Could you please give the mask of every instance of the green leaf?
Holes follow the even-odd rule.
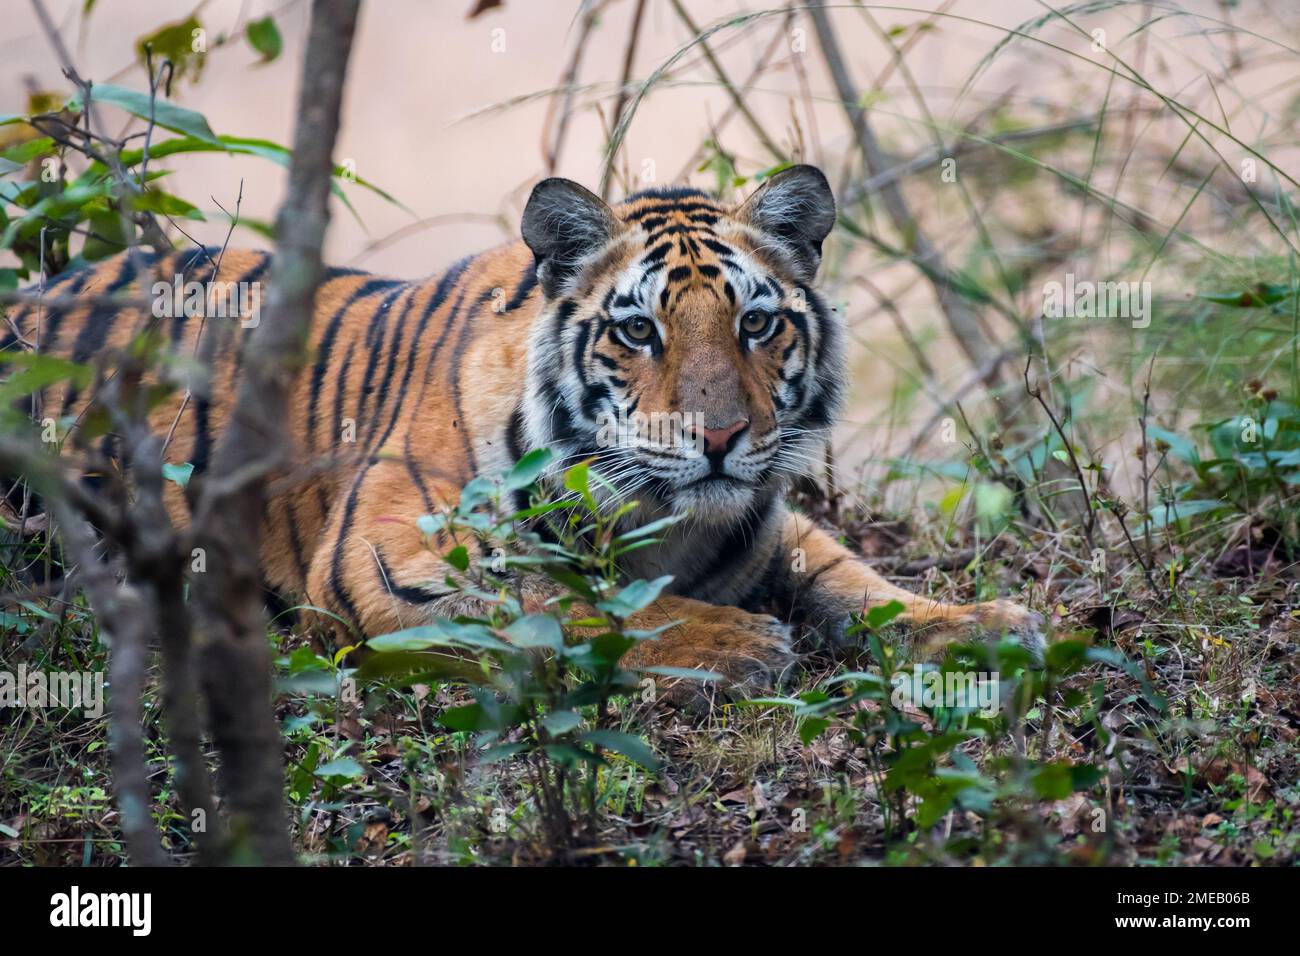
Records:
[[[205,60],[205,55],[195,42],[196,32],[202,30],[201,22],[192,13],[187,19],[166,24],[151,34],[138,38],[135,44],[138,61],[144,67],[148,62],[147,49],[151,51],[155,70],[165,60],[171,61],[173,69],[171,79],[173,84],[178,83],[188,74],[195,81],[199,80]],[[97,92],[92,92],[92,97],[99,98]]]
[[[1231,509],[1232,505],[1227,501],[1208,499],[1173,501],[1168,506],[1161,504],[1153,507],[1149,516],[1148,516],[1153,528],[1163,528],[1168,524],[1186,519],[1193,516]]]
[[[185,200],[171,194],[151,189],[132,200],[135,210],[152,212],[175,218],[183,218],[198,221],[206,221],[206,217],[197,207]]]
[[[321,657],[310,647],[304,646],[295,649],[283,663],[286,663],[290,673],[295,674],[310,671],[331,671],[330,662]]]
[[[439,620],[432,624],[415,627],[369,639],[365,646],[378,652],[427,650],[432,647],[462,647],[506,651],[514,651],[512,646],[496,638],[485,626],[478,624],[462,624],[452,621]]]
[[[594,664],[602,664],[609,668],[615,667],[621,659],[636,643],[633,639],[625,635],[609,632],[598,636],[568,651],[571,657],[583,649]]]
[[[661,762],[648,745],[638,737],[624,732],[609,730],[592,730],[578,736],[581,741],[621,754],[648,770],[656,770],[661,766]]]
[[[952,806],[955,794],[951,790],[942,787],[928,788],[916,812],[916,822],[918,827],[922,829],[928,829],[937,824]]]
[[[262,57],[262,63],[271,62],[279,56],[283,48],[283,42],[281,34],[272,16],[269,15],[263,18],[249,22],[246,29],[246,36],[250,44]]]
[[[665,575],[652,581],[636,580],[624,587],[616,596],[597,602],[596,607],[600,610],[617,617],[626,618],[641,610],[657,599],[660,593],[672,580],[672,575]]]
[[[456,508],[456,512],[463,517],[468,515],[485,502],[489,501],[497,491],[497,486],[495,482],[486,476],[476,476],[467,483],[462,490]]]
[[[53,220],[68,219],[72,222],[84,217],[95,208],[85,209],[96,197],[103,196],[109,191],[106,185],[81,189],[73,188],[58,194],[48,195],[34,203],[22,217],[9,221],[0,237],[0,249],[12,248],[17,238],[36,241],[42,228]],[[27,263],[29,270],[36,263]]]
[[[807,718],[800,722],[798,730],[801,741],[806,747],[827,729],[831,723],[826,719],[822,718]]]
[[[88,366],[46,354],[13,351],[0,354],[0,363],[6,362],[21,369],[7,376],[0,384],[0,405],[7,406],[18,399],[61,381],[69,381],[84,389],[93,378],[93,370]]]
[[[261,157],[287,168],[293,155],[290,149],[271,140],[223,135],[213,141],[192,137],[183,137],[163,141],[150,146],[149,155],[151,160],[181,153],[204,152],[223,152]],[[369,190],[394,205],[413,215],[415,213],[389,193],[363,177],[349,175],[348,180]],[[121,164],[129,169],[143,161],[143,150],[123,150],[120,159]],[[338,182],[334,180],[331,184],[331,193],[352,208]],[[346,172],[342,166],[336,165],[331,173],[336,180],[344,177]],[[90,171],[102,175],[107,172],[99,163],[91,163]]]
[[[42,155],[54,152],[55,146],[54,141],[48,137],[40,137],[8,148],[0,151],[0,158],[21,166]]]
[[[1223,293],[1201,293],[1199,297],[1218,304],[1244,308],[1258,308],[1275,304],[1295,294],[1297,288],[1293,285],[1258,283],[1254,289]]]
[[[614,539],[615,545],[639,539],[656,533],[681,521],[682,515],[669,515],[641,526]]]
[[[452,730],[469,732],[491,728],[491,724],[481,705],[477,703],[445,710],[438,719],[441,724]]]
[[[194,469],[193,463],[186,462],[179,464],[163,463],[162,468],[162,474],[165,479],[173,482],[182,488],[186,488]]]
[[[356,670],[356,676],[364,680],[394,681],[404,686],[417,682],[426,682],[430,680],[448,680],[477,685],[487,683],[489,679],[477,661],[448,654],[414,650],[392,650],[368,655]]]
[[[882,605],[878,605],[870,608],[860,621],[848,628],[847,634],[852,635],[864,629],[876,631],[890,623],[906,610],[906,606],[898,601],[894,600]]]
[[[866,615],[866,624],[873,629],[879,629],[892,621],[904,612],[907,608],[899,601],[890,601],[889,603],[872,607]]]
[[[880,687],[887,687],[892,686],[881,674],[867,671],[853,671],[834,676],[825,682],[825,686],[831,687],[844,682],[851,681],[867,683]]]
[[[510,516],[510,520],[521,521],[556,511],[572,508],[572,503],[564,501],[552,501],[539,504],[514,513]]]
[[[490,693],[480,690],[475,692],[477,703],[460,707],[446,709],[438,718],[440,723],[452,730],[465,731],[491,731],[502,732],[514,725],[523,717],[523,712],[518,706],[501,702]]]
[[[181,133],[218,147],[222,145],[202,115],[196,112],[156,98],[152,103],[149,94],[111,84],[97,84],[91,88],[93,102],[108,103],[147,120],[152,116],[157,125],[174,132]],[[68,102],[64,108],[77,112],[82,112],[81,92],[77,92]]]
[[[805,703],[798,698],[786,697],[766,697],[764,698],[754,698],[736,701],[734,706],[752,708],[777,706],[781,707],[798,708]]]
[[[550,759],[560,766],[571,767],[583,763],[596,765],[602,762],[594,753],[563,743],[547,744],[542,749]]]
[[[322,777],[343,777],[351,779],[362,776],[365,772],[361,765],[354,759],[350,757],[343,757],[328,762],[315,769],[316,775]]]
[[[542,718],[541,723],[550,734],[558,736],[569,732],[581,725],[583,719],[576,713],[569,710],[559,710],[548,714]]]
[[[424,515],[418,518],[416,522],[417,528],[424,537],[429,538],[433,538],[440,530],[446,526],[446,516],[441,514],[436,515]]]
[[[506,628],[504,634],[511,643],[521,648],[543,647],[558,651],[564,647],[563,633],[559,624],[553,617],[538,614],[521,617]]]
[[[1058,640],[1048,646],[1045,654],[1044,663],[1046,670],[1053,675],[1063,676],[1073,673],[1085,662],[1089,645],[1083,640]]]
[[[548,564],[543,567],[543,572],[549,577],[590,603],[596,602],[598,595],[588,580],[567,566],[556,564]]]
[[[529,487],[538,480],[551,460],[552,452],[546,448],[539,448],[529,452],[519,459],[504,480],[503,486],[506,491],[513,491]]]
[[[467,571],[469,566],[469,557],[467,548],[462,545],[454,548],[445,555],[445,560],[453,567],[463,573]]]
[[[1071,779],[1073,790],[1079,791],[1088,789],[1100,781],[1104,775],[1102,768],[1091,764],[1081,764],[1071,767]]]
[[[664,666],[652,666],[638,669],[642,673],[653,674],[667,677],[698,681],[715,681],[724,679],[724,675],[713,671],[700,669]]]
[[[590,491],[590,470],[588,462],[581,462],[571,467],[565,474],[564,481],[564,487],[568,490],[578,493],[590,510],[595,510],[595,503]]]
[[[511,744],[500,744],[489,748],[480,755],[479,762],[484,765],[494,764],[510,758],[526,750],[528,745],[521,743],[513,743]]]
[[[1067,761],[1053,761],[1045,764],[1030,775],[1029,780],[1034,791],[1042,798],[1052,800],[1059,800],[1069,796],[1074,790],[1071,764]]]
[[[974,497],[977,517],[987,523],[1004,516],[1012,505],[1014,497],[1012,491],[1004,485],[987,482],[981,482],[976,485]]]
[[[89,233],[82,250],[82,256],[89,261],[96,261],[121,252],[127,246],[129,235],[121,216],[115,212],[104,211],[91,213],[88,217]]]

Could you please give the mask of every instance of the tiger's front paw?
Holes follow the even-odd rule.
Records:
[[[1000,599],[956,609],[961,613],[925,625],[918,630],[919,642],[917,649],[923,656],[935,657],[943,654],[946,647],[954,643],[986,642],[992,644],[1009,636],[1027,651],[1034,666],[1041,666],[1046,646],[1045,625],[1043,616],[1012,601]]]
[[[974,614],[976,622],[983,636],[995,641],[1009,635],[1028,652],[1035,666],[1042,666],[1046,644],[1045,620],[1043,615],[1014,602],[1000,599],[977,605]]]
[[[647,641],[638,646],[634,662],[637,667],[669,667],[712,671],[722,677],[718,681],[701,681],[669,676],[656,676],[661,698],[674,705],[694,711],[706,710],[718,698],[741,699],[775,689],[787,677],[797,657],[792,649],[790,628],[773,617],[745,612],[731,607],[716,607],[681,623],[654,641]]]

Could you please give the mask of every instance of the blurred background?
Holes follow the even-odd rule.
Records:
[[[385,0],[364,6],[348,87],[338,161],[393,198],[344,182],[328,238],[328,260],[410,278],[436,272],[466,252],[516,238],[519,212],[533,182],[556,173],[599,189],[616,116],[625,123],[606,190],[612,200],[645,185],[687,182],[736,200],[783,162],[821,165],[836,188],[844,219],[829,248],[822,281],[850,327],[854,396],[835,437],[840,486],[882,502],[899,476],[965,482],[971,447],[1031,449],[1029,469],[1062,451],[1053,429],[1024,428],[1026,355],[1046,359],[1035,373],[1118,487],[1132,489],[1137,404],[1149,373],[1151,418],[1172,429],[1180,417],[1232,413],[1242,384],[1296,369],[1288,323],[1208,299],[1292,275],[1297,144],[1299,7],[1282,1],[1047,4],[1031,0],[829,4],[823,13],[842,61],[836,76],[813,14],[803,6],[715,0]],[[289,144],[307,2],[53,0],[48,5],[79,72],[90,80],[148,90],[140,44],[178,49],[171,101],[202,114],[216,133]],[[285,182],[284,168],[259,156],[191,153],[168,162],[167,189],[198,207],[168,232],[220,244],[242,185],[240,244],[267,245],[256,225],[272,222]],[[72,93],[28,4],[9,4],[0,52],[0,114],[22,114]],[[1153,319],[1144,329],[1120,318],[1042,318],[1045,286],[1069,275],[1079,280],[1151,282]],[[105,108],[115,129],[142,129],[142,120]]]

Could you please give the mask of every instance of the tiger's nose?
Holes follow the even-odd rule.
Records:
[[[698,427],[692,428],[693,434],[697,441],[702,442],[704,454],[712,459],[722,457],[733,448],[738,437],[749,425],[749,420],[741,419],[726,427],[713,429]]]

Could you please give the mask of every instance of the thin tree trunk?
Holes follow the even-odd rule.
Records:
[[[146,423],[147,411],[136,398],[134,416],[119,414],[123,463],[135,486],[135,499],[131,511],[132,532],[114,542],[126,558],[127,582],[138,582],[138,595],[147,610],[146,627],[151,626],[161,651],[163,717],[181,810],[197,850],[197,861],[203,865],[218,862],[226,838],[218,816],[202,746],[202,727],[192,649],[193,618],[185,597],[185,565],[179,537],[166,512],[161,466],[164,442]],[[105,395],[113,406],[122,405],[127,394],[138,396],[144,370],[137,357],[129,360]],[[129,583],[123,589],[135,590]]]
[[[322,274],[321,250],[328,219],[328,199],[345,77],[360,0],[314,0],[302,74],[288,193],[277,218],[275,255],[261,321],[246,345],[244,371],[231,419],[216,451],[195,518],[195,543],[204,552],[208,573],[195,575],[193,590],[201,629],[200,658],[213,735],[222,759],[222,781],[234,839],[247,838],[247,849],[264,864],[282,865],[294,862],[283,799],[283,740],[273,712],[271,674],[258,565],[268,477],[288,466],[288,397],[294,377],[303,362],[315,293]]]
[[[119,584],[112,566],[97,559],[95,537],[88,524],[56,497],[49,501],[59,522],[68,554],[75,559],[78,577],[87,592],[109,646],[109,728],[114,790],[120,815],[120,824],[129,857],[135,866],[162,866],[168,862],[160,843],[160,834],[152,819],[152,798],[143,739],[143,702],[152,616],[143,594],[131,584]]]

